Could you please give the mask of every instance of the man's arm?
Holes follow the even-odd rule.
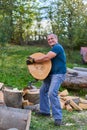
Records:
[[[56,55],[57,54],[51,51],[49,51],[46,55],[36,58],[33,60],[37,63],[44,62],[49,60],[55,57]]]

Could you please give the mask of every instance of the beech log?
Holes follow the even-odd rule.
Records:
[[[77,67],[73,67],[74,70],[87,72],[87,68]]]
[[[79,90],[84,89],[82,90],[87,90],[87,72],[79,71],[71,69],[68,68],[67,71],[65,80],[62,84],[63,87],[73,89],[75,90]]]
[[[31,117],[31,111],[29,110],[21,109],[17,108],[5,107],[1,107],[0,105],[0,130],[6,130],[10,128],[15,128],[19,130],[29,130],[30,123]]]
[[[27,100],[35,105],[35,104],[39,104],[39,89],[30,89],[32,90],[28,90],[26,94],[23,96],[24,100]]]
[[[18,108],[22,108],[22,92],[17,90],[5,89],[3,91],[4,101],[6,105],[6,106],[11,107]]]

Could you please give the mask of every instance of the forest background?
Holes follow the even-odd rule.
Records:
[[[59,36],[59,40],[62,44],[65,47],[73,50],[74,48],[78,49],[82,46],[85,46],[87,43],[87,4],[86,0],[15,0],[0,0],[0,43],[3,47],[4,43],[7,43],[21,45],[39,44],[40,43],[45,45],[46,41],[45,42],[46,36],[46,35],[50,33],[54,33]]]

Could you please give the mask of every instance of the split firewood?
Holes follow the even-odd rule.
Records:
[[[25,91],[24,89],[22,94],[23,96],[29,93],[29,89],[25,89]]]
[[[70,104],[75,110],[79,110],[82,111],[83,109],[79,106],[72,100],[70,100]]]
[[[66,104],[70,104],[70,100],[71,100],[78,105],[80,102],[80,98],[78,97],[79,98],[74,98],[67,100],[66,100],[65,104],[68,105]]]
[[[28,101],[29,100],[23,100],[22,104],[23,108],[26,106],[33,105],[33,103]]]
[[[76,96],[66,96],[62,97],[62,95],[60,98],[66,101],[69,100],[74,99],[78,99],[78,97]]]
[[[66,96],[70,94],[68,92],[67,89],[63,91],[58,94],[60,96]]]
[[[73,108],[68,104],[66,105],[65,106],[66,110],[72,112],[73,110]]]
[[[79,107],[80,107],[85,110],[87,109],[87,104],[81,103],[79,103]]]

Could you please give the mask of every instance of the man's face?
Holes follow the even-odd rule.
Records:
[[[49,36],[48,34],[47,40],[49,45],[51,46],[55,45],[58,41],[55,35],[51,34]]]

